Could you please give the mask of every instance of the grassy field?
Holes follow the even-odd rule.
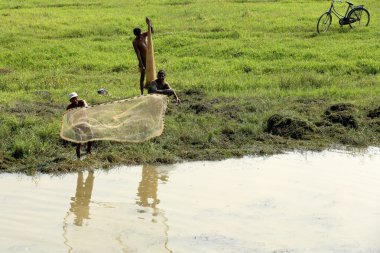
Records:
[[[340,27],[335,17],[328,33],[316,34],[316,26],[319,16],[329,8],[330,0],[222,0],[218,1],[176,0],[148,1],[116,0],[59,0],[1,0],[0,5],[0,171],[7,172],[21,171],[25,173],[70,171],[88,167],[103,168],[120,164],[169,163],[187,160],[210,160],[250,154],[270,154],[293,149],[308,149],[317,150],[339,145],[358,147],[371,145],[380,146],[380,17],[380,2],[376,0],[361,0],[371,14],[370,26],[359,29],[351,29],[347,26]],[[157,68],[167,70],[167,80],[177,91],[183,103],[178,106],[171,102],[167,112],[164,134],[150,141],[139,144],[108,142],[95,142],[93,155],[82,161],[74,159],[75,153],[74,147],[59,138],[60,121],[68,102],[68,94],[74,90],[91,105],[139,95],[139,76],[136,57],[132,47],[134,26],[146,29],[145,16],[152,18],[155,31],[154,42]],[[106,88],[113,96],[101,96],[96,93],[99,88]],[[347,4],[342,3],[335,5],[343,12]]]

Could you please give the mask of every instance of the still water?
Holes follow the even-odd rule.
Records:
[[[153,252],[256,252],[260,253],[309,252],[380,252],[380,149],[372,148],[361,154],[338,151],[292,153],[267,157],[248,157],[217,162],[195,162],[156,167],[150,165],[114,168],[108,171],[100,170],[88,171],[60,176],[43,175],[29,176],[13,174],[0,174],[0,249],[0,253],[85,252]]]

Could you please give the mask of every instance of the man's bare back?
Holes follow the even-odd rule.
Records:
[[[135,28],[133,31],[135,36],[136,36],[132,43],[139,63],[138,63],[140,70],[140,89],[141,95],[143,95],[144,83],[145,75],[146,63],[147,43],[146,38],[147,40],[148,32],[142,33],[140,28]],[[149,18],[146,18],[146,22],[148,25],[148,29],[151,29],[151,33],[153,33],[153,29],[151,21]]]

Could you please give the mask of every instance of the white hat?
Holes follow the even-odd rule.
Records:
[[[73,92],[69,94],[69,100],[70,100],[75,97],[78,97],[78,94],[75,92]]]

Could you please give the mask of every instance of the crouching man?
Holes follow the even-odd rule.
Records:
[[[149,94],[153,93],[166,95],[169,96],[173,95],[175,97],[177,105],[178,104],[180,103],[180,99],[178,97],[176,93],[169,85],[165,80],[166,74],[164,70],[159,70],[157,74],[157,79],[150,82],[149,86],[148,87],[148,92]]]
[[[86,107],[88,106],[85,100],[78,100],[78,94],[75,92],[69,94],[69,99],[70,103],[67,107],[66,110],[68,110],[80,107]],[[76,154],[79,159],[81,156],[81,150],[80,152],[81,147],[81,143],[77,143],[76,146]],[[91,154],[91,152],[92,142],[90,141],[88,142],[87,143],[87,154]],[[91,130],[85,129],[87,132]]]

